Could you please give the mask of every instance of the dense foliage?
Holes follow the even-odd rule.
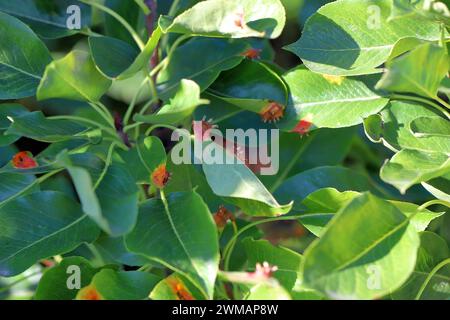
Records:
[[[69,299],[450,299],[450,218],[445,213],[450,205],[450,129],[448,31],[450,20],[447,1],[371,0],[301,1],[285,0],[101,0],[0,0],[0,298]],[[229,142],[195,131],[195,122],[205,132],[229,129],[279,129],[279,151],[279,170],[274,174],[263,174],[264,162],[250,163],[245,151],[259,147],[241,145],[227,154],[234,163],[177,163],[172,156],[186,140],[205,148],[225,148]],[[174,141],[172,131],[184,127],[189,133]],[[281,42],[299,35],[301,39],[278,50]]]

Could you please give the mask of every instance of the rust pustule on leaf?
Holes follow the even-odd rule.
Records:
[[[20,153],[15,154],[12,160],[12,163],[15,168],[22,169],[29,169],[37,167],[38,165],[37,163],[32,156],[31,153],[24,151],[18,152]]]
[[[269,102],[263,109],[260,113],[261,117],[264,122],[274,122],[280,120],[284,115],[285,107],[282,105],[278,103],[274,102]]]
[[[164,188],[167,184],[170,178],[170,174],[167,170],[165,164],[162,164],[156,168],[151,175],[151,180],[156,187],[161,189]]]

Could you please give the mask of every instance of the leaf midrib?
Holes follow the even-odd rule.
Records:
[[[334,104],[350,102],[372,101],[374,100],[385,99],[387,99],[381,96],[369,96],[371,97],[357,98],[344,99],[332,100],[328,100],[311,102],[296,104],[294,105],[301,107],[309,107],[318,105],[329,104]]]
[[[409,217],[407,217],[404,221],[375,241],[360,253],[346,262],[339,266],[329,271],[325,274],[315,277],[314,281],[316,282],[321,280],[329,275],[342,270],[358,260],[364,256],[382,242],[389,237],[394,234],[403,227],[410,222],[411,218],[415,216],[415,214],[414,214]]]
[[[83,220],[89,216],[85,215],[81,216],[81,217],[67,225],[62,228],[55,231],[50,234],[45,236],[21,249],[6,257],[1,260],[0,259],[0,263],[3,263],[8,260],[12,258],[26,250],[40,243],[41,242],[46,240],[58,234],[59,233],[64,231],[70,228]]]
[[[10,68],[18,72],[29,76],[38,80],[41,80],[42,78],[41,76],[32,74],[24,70],[9,64],[2,62],[0,62],[0,65],[2,65]]]
[[[162,201],[164,206],[164,210],[166,214],[173,231],[176,236],[176,237],[182,248],[189,260],[189,262],[192,266],[197,274],[200,275],[201,273],[197,268],[197,267],[193,262],[193,260],[189,252],[185,246],[183,241],[182,240],[174,223],[168,205],[167,200],[163,201]],[[204,296],[207,296],[206,292]],[[203,287],[202,290],[203,292]]]

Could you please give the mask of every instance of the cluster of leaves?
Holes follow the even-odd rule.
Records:
[[[448,15],[439,2],[428,8],[415,1],[375,0],[338,0],[324,5],[307,20],[300,39],[285,48],[301,58],[303,64],[287,71],[274,64],[269,40],[279,37],[287,23],[284,5],[278,0],[93,1],[79,0],[81,30],[67,30],[67,9],[74,1],[0,1],[0,129],[0,277],[25,277],[31,266],[46,269],[34,293],[34,299],[307,299],[450,298],[449,219],[443,216],[450,203],[450,132],[448,95]],[[243,159],[233,164],[175,165],[171,160],[167,129],[190,128],[193,119],[211,118],[221,128],[280,128],[280,173],[265,177]],[[285,246],[271,244],[261,225],[279,225],[279,221],[291,221],[295,228]],[[340,166],[349,156],[379,170],[379,154],[394,154],[381,168],[380,179],[365,170]],[[62,38],[75,45],[66,53],[48,51]],[[369,139],[388,147],[374,150],[356,131],[362,124]],[[43,148],[36,155],[19,148],[33,139]],[[79,286],[69,278],[74,266],[82,271]]]

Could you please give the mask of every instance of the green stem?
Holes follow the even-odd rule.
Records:
[[[216,119],[213,122],[213,124],[217,124],[241,113],[245,111],[246,110],[241,109],[227,114],[226,115]]]
[[[173,1],[168,13],[168,16],[173,17],[176,13],[178,9],[180,0],[175,0]],[[167,47],[168,39],[168,35],[166,35],[163,40],[162,42],[162,46],[165,50]]]
[[[447,207],[450,208],[450,202],[449,202],[442,200],[434,199],[436,200],[432,200],[425,203],[418,208],[418,211],[420,211],[424,210],[430,206],[435,205],[442,205]]]
[[[80,0],[80,1],[98,9],[110,15],[123,25],[123,26],[130,34],[136,43],[139,47],[141,51],[144,49],[145,45],[138,34],[137,33],[124,18],[111,9],[98,3],[90,1],[91,0]]]
[[[92,103],[90,101],[89,105],[106,121],[115,131],[114,121],[111,115],[107,109],[105,110],[106,107],[104,105],[100,104]]]
[[[136,128],[144,124],[145,123],[139,122],[135,122],[137,123],[134,123],[130,125],[124,127],[124,132],[126,132],[134,128]]]
[[[151,12],[149,8],[144,4],[142,0],[134,0],[134,1],[139,7],[145,15],[147,15]]]
[[[284,181],[287,177],[289,173],[293,168],[298,161],[299,159],[315,138],[315,133],[313,132],[308,138],[300,147],[294,155],[288,164],[285,168],[282,174],[280,174],[275,182],[270,189],[271,192],[274,192]]]
[[[132,100],[125,114],[123,122],[125,126],[127,125],[131,117],[132,113],[133,112],[138,98],[142,90],[146,84],[149,80],[149,78],[145,78],[142,82]]]
[[[37,271],[37,272],[32,273],[29,275],[25,276],[22,278],[9,284],[4,287],[0,288],[0,293],[6,292],[7,291],[16,285],[32,277],[42,273],[41,271]]]
[[[112,159],[114,148],[116,145],[116,143],[114,141],[110,146],[108,151],[106,160],[105,161],[105,167],[104,167],[100,176],[93,187],[95,191],[105,176],[112,162]]]
[[[172,57],[175,51],[180,45],[182,42],[192,37],[191,35],[183,35],[176,39],[168,51],[166,57],[150,72],[150,76],[154,76],[156,74],[162,69],[166,67],[169,64]],[[163,39],[167,41],[167,38]],[[162,45],[165,46],[167,45]]]
[[[99,263],[100,266],[104,266],[106,264],[102,256],[98,250],[93,244],[87,243],[86,245],[89,250],[90,250],[94,257]]]
[[[296,220],[303,216],[299,215],[295,215],[297,216],[283,216],[279,217],[269,218],[251,223],[245,226],[235,233],[226,246],[223,253],[224,259],[224,270],[227,271],[229,270],[229,264],[230,260],[234,247],[235,244],[239,236],[246,231],[258,225],[276,221],[285,221]]]
[[[421,297],[427,286],[432,278],[439,270],[445,266],[445,265],[450,264],[450,258],[447,258],[447,259],[443,261],[437,265],[433,269],[429,274],[422,285],[417,294],[415,298],[415,300],[420,300]]]
[[[449,119],[450,119],[450,113],[445,109],[436,103],[435,103],[430,100],[423,98],[413,96],[396,94],[391,96],[391,99],[406,100],[407,100],[424,103],[438,110],[442,113]]]
[[[159,128],[166,128],[170,129],[174,131],[178,130],[179,128],[170,125],[162,124],[156,124],[158,125],[154,125],[147,130],[145,134],[146,136],[150,135],[150,134],[154,129]]]

